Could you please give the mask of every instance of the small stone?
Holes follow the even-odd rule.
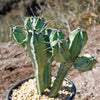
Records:
[[[59,89],[58,96],[55,98],[49,98],[47,95],[49,94],[50,90],[48,89],[45,90],[45,95],[40,96],[40,95],[37,94],[36,86],[35,79],[30,79],[26,82],[22,83],[22,85],[17,88],[19,89],[14,89],[12,93],[11,99],[14,100],[66,100],[63,98],[68,97],[72,95],[73,88],[72,90],[71,88],[72,91],[67,91],[64,87],[66,86],[70,88],[73,86],[69,83],[65,81],[63,81],[62,87],[60,91]],[[52,79],[52,85],[54,83],[55,77],[50,78]]]

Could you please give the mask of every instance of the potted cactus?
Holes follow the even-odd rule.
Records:
[[[85,54],[84,56],[80,57],[79,58],[79,53],[80,55],[82,49],[86,43],[88,39],[88,37],[86,31],[79,28],[76,29],[69,34],[68,40],[65,40],[65,37],[62,31],[60,30],[55,29],[47,28],[47,22],[43,19],[45,18],[37,17],[26,17],[24,23],[24,28],[22,28],[19,26],[15,26],[11,28],[11,36],[14,41],[22,46],[26,48],[26,50],[34,68],[36,84],[37,91],[38,95],[42,95],[45,93],[45,89],[49,89],[48,97],[56,97],[60,89],[66,75],[69,69],[74,65],[75,68],[82,72],[92,70],[93,67],[96,63],[96,59],[95,61],[94,57],[89,54]],[[51,76],[52,78],[51,71],[52,60],[56,60],[60,62],[61,62],[60,67],[54,82],[51,87]],[[75,94],[75,88],[74,84],[70,81],[73,87],[73,92],[74,90],[72,97],[69,97],[68,100],[71,100]],[[11,100],[9,98],[10,95],[11,97],[12,89],[16,87],[15,85],[10,91],[7,96],[7,100]],[[28,100],[30,100],[29,98]]]

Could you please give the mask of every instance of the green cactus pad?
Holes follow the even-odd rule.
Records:
[[[11,38],[17,43],[23,46],[24,48],[25,45],[23,41],[25,38],[26,37],[22,30],[19,26],[14,26],[16,27],[12,27],[10,30]]]
[[[93,67],[96,63],[97,62],[94,58],[94,57],[89,54],[87,54],[83,56],[76,59],[74,63],[74,67],[80,71],[83,72],[87,71],[92,70]]]

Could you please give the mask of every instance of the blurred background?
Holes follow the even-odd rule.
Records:
[[[53,28],[59,28],[63,30],[63,32],[67,34],[74,29],[74,28],[79,27],[86,29],[87,29],[92,26],[94,26],[100,24],[100,1],[98,0],[0,0],[0,42],[6,42],[10,40],[11,39],[9,34],[10,28],[9,28],[10,26],[19,25],[23,26],[23,21],[26,16],[42,16],[49,22],[49,26]]]

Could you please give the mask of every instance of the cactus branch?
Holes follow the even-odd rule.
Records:
[[[47,57],[46,52],[43,51],[46,47],[44,43],[40,41],[43,41],[42,33],[41,35],[35,34],[33,34],[31,40],[31,50],[34,54],[34,58],[35,68],[35,74],[37,85],[37,87],[39,95],[41,95],[44,91],[45,87],[44,83],[43,79],[44,81],[44,72],[45,68],[46,60]],[[34,41],[34,45],[33,43]]]
[[[63,80],[66,75],[66,74],[73,64],[73,62],[71,61],[69,61],[65,63],[61,63],[60,66],[59,70],[57,74],[57,76],[54,83],[52,88],[51,89],[49,96],[51,97],[55,97],[56,96],[58,92],[61,87]]]
[[[89,54],[85,54],[84,56],[80,57],[77,58],[74,62],[74,67],[80,71],[83,72],[87,71],[92,70],[93,67],[96,63],[97,62],[94,58],[94,57]]]

